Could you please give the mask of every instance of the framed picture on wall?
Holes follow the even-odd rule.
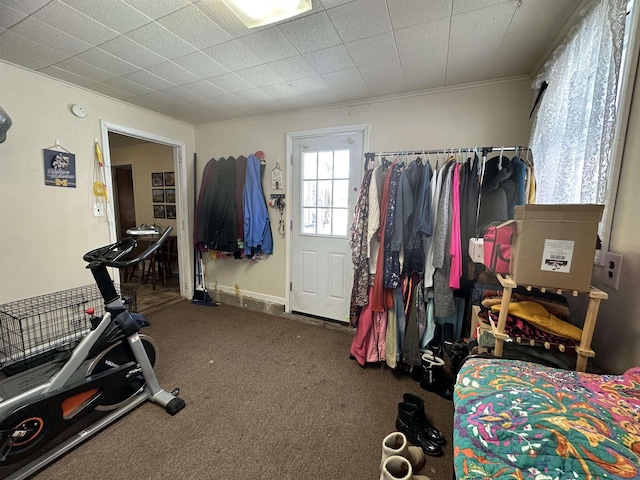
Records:
[[[164,185],[167,186],[175,186],[175,179],[174,172],[164,172]]]
[[[154,204],[155,203],[164,203],[165,199],[164,189],[152,189],[152,195]]]
[[[166,217],[165,212],[165,205],[153,205],[154,217],[155,218],[164,218]]]
[[[160,187],[164,186],[164,182],[163,173],[161,172],[155,172],[151,174],[152,176],[152,186],[155,187]]]
[[[176,219],[176,205],[166,205],[166,218],[169,219]]]
[[[168,188],[166,189],[165,190],[165,202],[168,203],[175,203],[175,189],[173,188]]]

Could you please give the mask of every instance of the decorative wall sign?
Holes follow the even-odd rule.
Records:
[[[164,182],[163,173],[161,172],[155,172],[151,174],[152,176],[152,186],[155,187],[160,187],[164,186]]]
[[[153,202],[156,203],[164,203],[165,200],[164,189],[157,189],[153,188],[152,191]]]
[[[76,179],[75,156],[72,152],[60,151],[47,149],[43,149],[44,165],[45,185],[76,188]]]
[[[153,205],[154,218],[164,218],[166,217],[165,212],[165,205]]]

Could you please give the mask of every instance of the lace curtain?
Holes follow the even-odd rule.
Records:
[[[536,203],[604,203],[606,199],[611,149],[614,134],[616,114],[616,97],[622,52],[627,0],[596,0],[587,6],[581,14],[582,20],[569,34],[566,42],[557,48],[541,74],[533,84],[537,89],[544,80],[549,84],[541,103],[533,127],[531,146],[535,163],[537,183]]]

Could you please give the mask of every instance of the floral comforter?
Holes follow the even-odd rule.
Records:
[[[459,371],[454,397],[455,410],[454,427],[454,461],[456,478],[460,480],[517,479],[545,480],[584,479],[640,479],[640,367],[633,368],[621,375],[599,375],[562,370],[520,361],[478,358],[468,360]]]

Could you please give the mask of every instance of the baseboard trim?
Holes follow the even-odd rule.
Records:
[[[231,287],[216,285],[217,286],[207,288],[207,291],[214,301],[226,304],[274,315],[281,315],[284,313],[285,299],[283,298],[250,291],[245,291]]]

